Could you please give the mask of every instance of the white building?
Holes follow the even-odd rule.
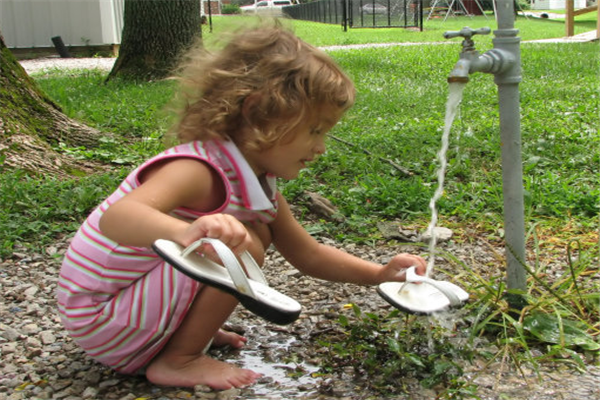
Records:
[[[566,7],[566,0],[532,0],[531,4],[531,8],[535,10],[564,10]],[[574,0],[574,8],[576,9],[585,8],[587,5],[585,0]]]
[[[59,35],[66,46],[91,46],[119,44],[121,40],[124,0],[0,0],[0,29],[5,40],[5,44],[10,48],[34,48],[53,47],[52,38]]]

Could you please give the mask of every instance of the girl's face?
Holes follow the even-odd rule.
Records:
[[[289,138],[284,140],[265,150],[249,151],[244,155],[258,177],[269,172],[277,177],[290,180],[297,177],[301,169],[306,168],[307,164],[326,151],[326,133],[332,129],[344,113],[342,109],[332,106],[323,106],[308,115],[306,119],[289,133]]]

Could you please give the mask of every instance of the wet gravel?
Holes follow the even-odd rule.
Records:
[[[303,312],[299,320],[290,325],[280,326],[267,323],[239,307],[228,323],[228,328],[242,333],[250,340],[243,350],[220,349],[212,352],[213,356],[263,373],[264,377],[253,387],[223,391],[213,391],[205,387],[191,389],[158,387],[149,383],[141,376],[126,376],[118,374],[92,360],[79,349],[63,330],[56,312],[55,291],[61,256],[65,251],[68,239],[64,238],[40,254],[18,248],[11,258],[0,262],[0,400],[37,399],[117,399],[122,400],[159,399],[370,399],[379,397],[359,382],[366,377],[355,376],[352,370],[342,369],[331,374],[315,374],[319,369],[321,345],[317,341],[319,334],[339,329],[338,318],[341,313],[352,314],[344,305],[355,302],[362,310],[386,314],[391,309],[376,293],[373,287],[324,282],[303,276],[271,250],[264,269],[272,286],[297,299],[303,305]],[[542,367],[540,382],[533,370],[524,365],[521,372],[501,367],[498,363],[485,367],[476,363],[465,366],[466,376],[476,385],[478,398],[490,400],[600,399],[600,368],[591,365],[586,373],[579,373],[563,366]],[[475,240],[472,244],[458,246],[450,242],[442,246],[460,258],[476,259],[490,268],[503,250],[490,247],[488,242]],[[399,251],[409,251],[383,242],[373,247],[350,245],[343,248],[359,256],[382,263]],[[436,399],[436,390],[421,388],[413,378],[398,383],[406,386],[407,394],[396,399]]]

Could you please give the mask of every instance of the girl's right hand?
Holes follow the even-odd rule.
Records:
[[[247,229],[239,220],[232,216],[227,214],[211,214],[199,218],[189,225],[182,237],[181,244],[186,247],[192,243],[202,238],[209,238],[218,239],[228,246],[237,256],[247,250],[250,246],[252,239]]]

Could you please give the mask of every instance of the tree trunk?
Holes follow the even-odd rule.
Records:
[[[108,79],[120,76],[132,79],[150,80],[155,79],[161,79],[169,76],[178,62],[178,56],[202,35],[201,22],[200,0],[125,0],[124,13],[124,26],[118,59],[109,75]]]
[[[57,175],[84,174],[92,171],[96,166],[78,161],[53,150],[52,146],[62,142],[70,146],[84,146],[93,147],[103,134],[99,131],[81,124],[69,118],[61,112],[60,108],[45,95],[17,61],[7,47],[0,31],[0,168],[17,168],[39,173],[52,173]]]

